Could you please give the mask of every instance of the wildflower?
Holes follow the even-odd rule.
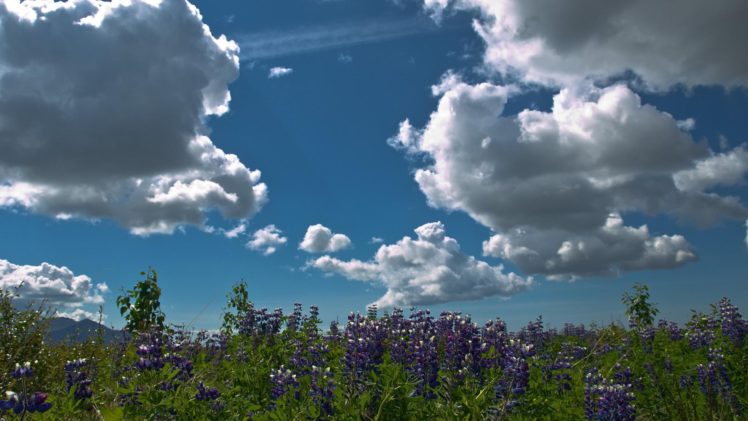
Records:
[[[273,400],[279,399],[292,389],[298,389],[299,385],[295,374],[294,374],[282,365],[279,369],[271,370],[270,378],[273,385],[271,391],[271,396]],[[295,392],[298,396],[298,391]]]
[[[737,307],[733,305],[729,299],[725,297],[719,303],[719,308],[721,323],[721,329],[723,334],[739,346],[748,332],[748,325],[739,312]]]
[[[33,375],[33,371],[31,367],[31,362],[26,362],[22,365],[16,363],[15,368],[11,374],[12,378],[19,379],[23,377],[30,377]]]
[[[210,401],[217,400],[220,396],[220,392],[214,387],[208,387],[207,389],[202,381],[197,385],[197,392],[195,396],[197,400]]]
[[[79,359],[77,360],[69,361],[65,364],[64,369],[66,376],[67,390],[68,392],[75,387],[74,398],[80,400],[91,398],[93,394],[91,387],[92,380],[88,378],[86,373],[82,370],[87,366],[87,359]]]
[[[633,421],[635,418],[635,408],[633,404],[634,396],[631,390],[631,383],[622,383],[630,379],[630,368],[625,368],[622,372],[619,364],[617,367],[619,371],[615,375],[616,381],[612,382],[604,378],[599,374],[598,370],[594,368],[587,373],[585,377],[585,415],[588,420],[629,420]]]
[[[26,412],[30,413],[37,412],[41,413],[45,412],[51,408],[52,404],[46,401],[48,396],[46,393],[39,392],[35,392],[29,396],[23,393],[18,394],[9,390],[6,394],[7,400],[0,400],[0,410],[11,410],[16,414],[20,414]]]

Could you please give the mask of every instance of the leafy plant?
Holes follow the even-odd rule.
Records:
[[[625,314],[629,318],[630,322],[640,330],[653,325],[655,317],[659,311],[654,304],[649,302],[650,296],[648,286],[644,284],[634,284],[634,290],[632,294],[625,292],[621,300],[626,307]]]
[[[116,302],[122,315],[126,322],[125,329],[130,332],[144,332],[154,329],[161,330],[164,328],[165,316],[160,307],[160,300],[161,290],[157,282],[157,274],[154,269],[150,269],[146,272],[140,272],[141,276],[145,276],[147,278],[136,283],[135,287],[131,290],[126,291],[124,295],[118,296]]]
[[[248,291],[246,282],[242,280],[234,285],[233,284],[231,294],[227,294],[227,305],[223,315],[222,331],[229,335],[238,330],[243,317],[254,310],[253,304],[249,299]]]

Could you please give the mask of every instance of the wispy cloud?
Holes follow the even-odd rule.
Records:
[[[269,70],[268,78],[279,78],[290,74],[294,71],[293,70],[292,68],[280,67],[274,67]]]
[[[395,20],[376,20],[361,22],[350,22],[332,25],[293,28],[286,30],[251,33],[242,34],[237,37],[241,49],[240,58],[247,61],[308,53],[337,48],[378,42],[407,37],[439,30],[444,28],[438,26],[430,19],[424,16]]]

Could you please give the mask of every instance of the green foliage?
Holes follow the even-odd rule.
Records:
[[[655,318],[659,311],[654,304],[649,302],[650,296],[648,286],[644,284],[634,284],[634,290],[632,294],[625,292],[621,300],[626,307],[625,314],[634,325],[640,329],[652,326]]]
[[[592,369],[611,382],[628,369],[631,377],[621,381],[630,383],[637,420],[719,420],[744,419],[743,408],[748,407],[748,344],[723,331],[719,311],[709,314],[695,313],[685,330],[654,322],[656,311],[645,286],[639,286],[622,300],[635,328],[629,330],[618,324],[572,331],[545,331],[527,361],[529,379],[524,392],[499,397],[496,390],[506,375],[504,366],[493,366],[478,373],[444,366],[448,351],[444,340],[433,342],[440,362],[436,386],[420,384],[414,364],[393,362],[392,339],[384,341],[382,359],[355,381],[345,367],[348,338],[322,335],[315,309],[300,318],[296,327],[271,333],[238,333],[239,321],[254,309],[243,281],[232,287],[221,334],[167,331],[157,317],[159,293],[154,272],[120,300],[133,335],[129,342],[107,345],[99,338],[84,343],[51,345],[43,342],[44,315],[40,308],[15,309],[10,293],[0,295],[2,388],[18,390],[20,385],[8,375],[16,362],[37,361],[29,389],[49,392],[53,408],[45,414],[33,414],[33,419],[48,420],[246,420],[251,413],[251,420],[578,420],[586,418],[586,376]],[[75,399],[75,388],[67,389],[64,362],[81,358],[92,361],[87,374],[92,380],[93,397],[85,400]],[[293,372],[295,384],[278,396],[271,374],[283,366]],[[329,380],[333,386],[328,409],[312,391],[315,379]],[[379,324],[385,330],[393,325],[390,314],[379,317],[368,313],[365,325]],[[491,346],[479,355],[478,363],[503,359],[501,350]],[[216,388],[215,399],[198,398],[199,387]],[[512,334],[506,341],[532,342],[520,334]],[[716,383],[701,375],[713,367]],[[159,351],[145,356],[143,347],[156,347]],[[15,419],[7,410],[0,418]],[[316,359],[317,369],[304,362]],[[562,365],[564,355],[574,356]],[[696,343],[703,336],[708,344]]]
[[[157,282],[157,274],[155,270],[150,269],[146,272],[141,272],[141,276],[147,276],[144,280],[138,281],[133,289],[126,291],[124,295],[118,296],[116,302],[121,314],[126,322],[125,329],[130,332],[143,332],[155,329],[160,330],[164,328],[165,316],[160,307],[160,300],[161,290]]]
[[[0,289],[0,388],[8,386],[11,382],[10,373],[16,363],[21,364],[27,361],[37,361],[46,359],[44,341],[48,326],[48,321],[51,311],[42,303],[36,305],[29,303],[25,308],[19,309],[14,301],[17,296],[17,291],[8,291]],[[47,372],[40,367],[36,378],[38,383]]]
[[[240,323],[243,316],[254,310],[253,303],[249,300],[249,296],[246,282],[242,280],[234,285],[233,284],[231,294],[227,294],[227,304],[223,314],[223,318],[222,331],[230,336],[234,332],[239,330]]]

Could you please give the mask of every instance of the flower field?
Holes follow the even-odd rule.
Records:
[[[748,401],[748,356],[745,337],[748,325],[727,297],[683,325],[657,319],[645,285],[624,296],[621,311],[627,314],[630,325],[586,326],[568,324],[559,329],[546,328],[541,318],[512,333],[499,318],[480,324],[461,313],[432,314],[424,309],[379,311],[372,307],[367,314],[350,314],[345,322],[322,327],[316,307],[296,304],[292,313],[254,307],[243,283],[237,284],[229,296],[221,332],[191,332],[169,325],[159,307],[159,292],[154,271],[117,302],[127,322],[128,339],[108,345],[100,337],[80,344],[45,344],[44,325],[47,315],[42,308],[16,309],[11,293],[3,293],[0,305],[2,352],[0,359],[0,387],[8,392],[0,400],[0,418],[68,420],[183,420],[219,419],[264,420],[355,419],[378,420],[548,419],[559,420],[720,420],[743,419]]]

